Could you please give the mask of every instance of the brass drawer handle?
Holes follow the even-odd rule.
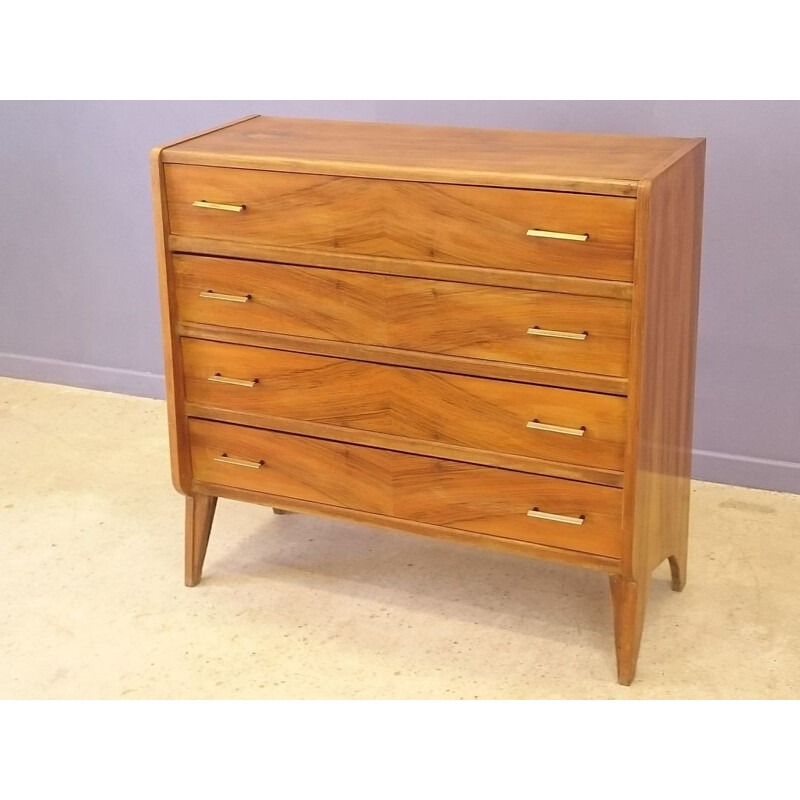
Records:
[[[259,379],[257,378],[250,380],[234,378],[224,376],[219,373],[215,373],[215,374],[207,378],[208,381],[213,382],[250,388],[254,388],[259,383]]]
[[[585,435],[586,429],[585,425],[578,428],[563,427],[561,426],[543,423],[539,422],[537,418],[526,423],[527,428],[581,437]]]
[[[526,334],[554,338],[559,338],[575,340],[585,340],[589,334],[585,331],[579,333],[542,329],[537,326],[528,329]]]
[[[214,459],[216,462],[253,469],[259,469],[266,463],[262,460],[258,461],[251,461],[233,458],[228,456],[227,453],[223,453],[222,455]]]
[[[199,296],[202,298],[225,301],[231,302],[246,303],[252,300],[252,296],[250,294],[244,295],[232,295],[215,292],[211,290],[200,292]]]
[[[192,203],[194,207],[202,208],[225,211],[234,212],[238,213],[244,211],[247,207],[243,204],[230,204],[210,202],[203,200],[199,200]]]
[[[575,241],[585,241],[589,239],[589,234],[577,234],[560,232],[537,229],[529,229],[526,233],[527,236],[542,238],[557,239]]]
[[[584,514],[577,517],[564,516],[540,511],[537,507],[535,507],[527,512],[527,516],[554,522],[577,525],[583,525],[585,518]]]

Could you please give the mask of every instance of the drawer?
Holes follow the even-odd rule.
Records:
[[[458,529],[613,557],[620,556],[621,538],[622,490],[470,464],[195,419],[189,421],[192,468],[195,481],[298,499]],[[532,513],[556,515],[555,519],[528,515]]]
[[[545,367],[620,377],[627,376],[630,326],[630,305],[628,301],[475,285],[469,284],[199,256],[177,255],[173,257],[174,283],[179,320],[314,338]]]
[[[626,400],[620,397],[289,352],[185,338],[182,342],[186,402],[208,407],[321,424],[455,446],[622,471],[623,466]]]
[[[302,250],[406,259],[628,281],[632,280],[635,200],[627,198],[527,190],[301,174],[200,166],[168,164],[165,168],[170,233]],[[543,234],[567,235],[580,238],[552,238]],[[212,204],[200,208],[198,202]]]

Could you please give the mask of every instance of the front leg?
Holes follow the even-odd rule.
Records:
[[[635,676],[642,633],[650,579],[649,575],[642,579],[635,581],[619,575],[610,575],[610,582],[614,619],[618,682],[627,686],[631,684]]]
[[[185,523],[185,586],[190,587],[197,585],[200,579],[209,539],[217,501],[217,497],[204,495],[186,496]]]

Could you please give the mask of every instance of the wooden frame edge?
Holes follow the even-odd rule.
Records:
[[[177,254],[312,267],[317,268],[443,281],[485,286],[630,301],[633,294],[632,283],[620,280],[593,278],[554,273],[529,272],[478,266],[361,255],[278,247],[226,240],[176,235],[169,235],[168,242],[170,250]]]
[[[408,437],[283,417],[272,416],[255,412],[234,411],[205,405],[198,402],[185,401],[185,413],[190,417],[322,439],[411,454],[533,474],[618,489],[622,487],[623,475],[621,470],[572,464],[526,456],[418,440]]]
[[[174,322],[177,318],[174,295],[171,284],[170,264],[171,254],[167,246],[169,228],[161,147],[151,149],[150,161],[154,216],[159,297],[162,332],[162,342],[164,363],[171,472],[173,485],[179,493],[187,495],[191,493],[191,465],[188,457],[189,449],[188,430],[185,421],[183,390],[181,379],[181,348]]]
[[[625,397],[628,392],[628,377],[607,376],[541,367],[443,354],[431,354],[420,351],[305,337],[287,334],[280,334],[202,323],[185,322],[178,320],[175,327],[179,335],[198,339],[261,347],[292,352],[305,353],[457,374],[590,392]]]

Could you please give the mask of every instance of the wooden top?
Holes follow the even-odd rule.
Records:
[[[165,147],[160,156],[166,163],[197,164],[291,172],[579,192],[628,196],[636,195],[637,183],[660,172],[662,168],[702,140],[595,134],[516,131],[282,118],[254,116]]]

